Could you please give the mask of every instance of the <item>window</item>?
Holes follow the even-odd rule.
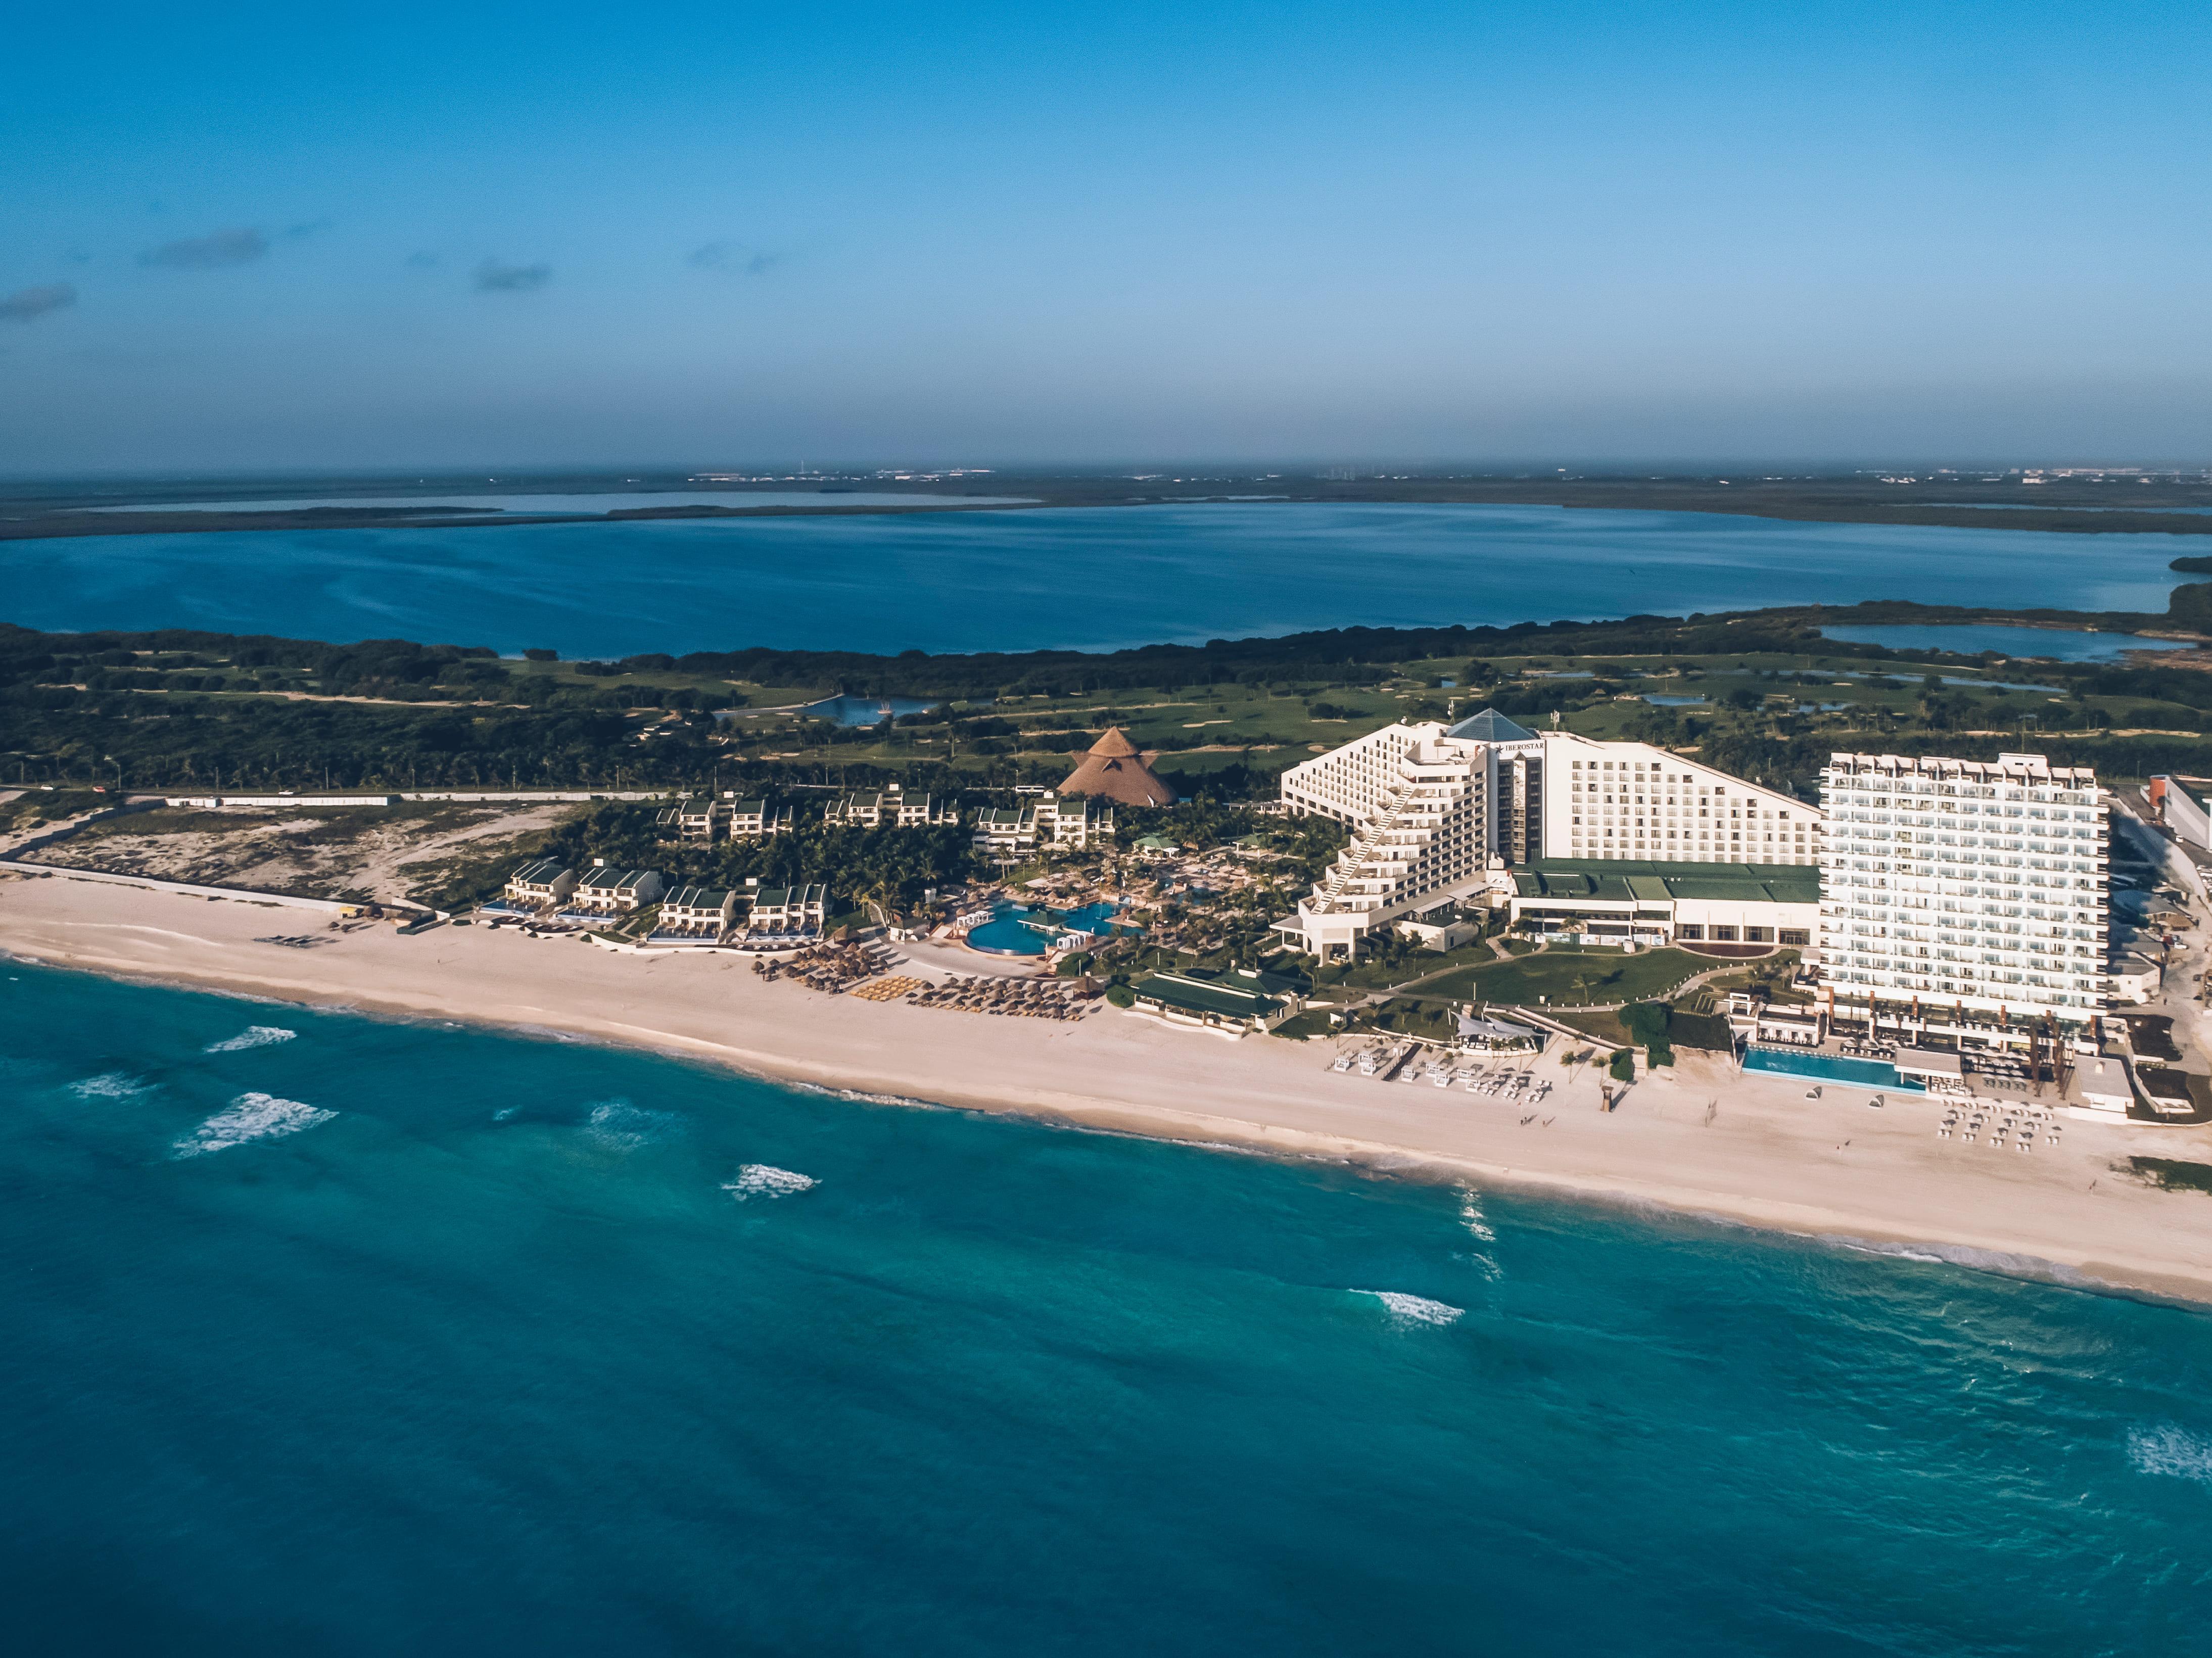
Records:
[[[1681,940],[1700,941],[1704,938],[1705,930],[1703,924],[1682,924],[1676,928],[1676,937]]]
[[[1715,925],[1711,929],[1711,938],[1716,942],[1735,942],[1737,938],[1737,930],[1735,926],[1726,925]]]
[[[1769,927],[1753,926],[1745,928],[1746,941],[1752,943],[1774,943],[1774,930]]]

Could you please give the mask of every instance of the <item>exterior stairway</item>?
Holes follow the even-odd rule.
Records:
[[[1392,833],[1403,834],[1426,827],[1426,812],[1407,810],[1416,804],[1412,780],[1400,777],[1383,795],[1375,812],[1361,824],[1328,872],[1316,884],[1307,907],[1311,914],[1334,914],[1361,908],[1351,890],[1355,883],[1382,875],[1381,865],[1410,860],[1392,855],[1401,851],[1387,840]]]

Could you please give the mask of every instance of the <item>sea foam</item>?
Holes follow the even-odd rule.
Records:
[[[69,1090],[82,1100],[131,1098],[148,1090],[151,1085],[125,1073],[116,1072],[82,1078],[69,1084]]]
[[[1462,1201],[1460,1213],[1463,1226],[1474,1237],[1482,1242],[1495,1242],[1495,1232],[1487,1223],[1480,1204],[1480,1193],[1472,1187],[1460,1187]]]
[[[591,1140],[608,1150],[627,1152],[669,1137],[681,1125],[678,1114],[637,1107],[624,1098],[599,1102],[591,1108],[585,1129]]]
[[[2191,1434],[2178,1427],[2166,1425],[2154,1429],[2135,1429],[2129,1433],[2129,1457],[2137,1469],[2147,1473],[2178,1477],[2212,1485],[2212,1440]]]
[[[741,1166],[735,1178],[724,1183],[723,1189],[732,1193],[736,1200],[742,1202],[755,1197],[778,1198],[797,1194],[813,1188],[819,1183],[817,1180],[796,1172],[766,1164],[752,1163]]]
[[[1451,1325],[1463,1315],[1464,1310],[1444,1303],[1403,1292],[1382,1291],[1357,1291],[1353,1293],[1377,1299],[1389,1312],[1394,1323],[1404,1327],[1418,1324],[1440,1327]]]
[[[259,1140],[294,1134],[333,1119],[337,1112],[259,1092],[249,1092],[238,1096],[227,1108],[203,1122],[192,1133],[174,1143],[174,1156],[180,1158],[205,1155]]]
[[[242,1051],[294,1040],[297,1035],[296,1031],[279,1027],[255,1025],[232,1037],[210,1043],[203,1051],[208,1054]]]

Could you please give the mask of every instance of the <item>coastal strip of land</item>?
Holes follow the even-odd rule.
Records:
[[[1364,1165],[1395,1174],[1645,1206],[1873,1247],[1902,1248],[2087,1286],[2212,1303],[2212,1197],[2148,1186],[2118,1171],[2130,1156],[2203,1157],[2212,1131],[2066,1124],[2062,1144],[2024,1155],[1936,1137],[1937,1105],[1893,1094],[1878,1111],[1856,1090],[1832,1085],[1820,1101],[1806,1101],[1802,1080],[1735,1074],[1724,1062],[1685,1054],[1674,1074],[1639,1082],[1615,1111],[1602,1109],[1594,1069],[1541,1061],[1555,1087],[1540,1111],[1425,1084],[1386,1084],[1329,1070],[1330,1045],[1256,1037],[1237,1042],[1104,1009],[1076,1023],[1011,1019],[821,995],[792,983],[764,983],[735,955],[630,955],[569,938],[451,926],[410,937],[380,926],[326,933],[312,949],[268,942],[303,932],[299,914],[242,898],[216,900],[22,870],[0,878],[0,951],[16,960],[328,1008],[580,1035],[831,1090],[1036,1117],[1106,1131]]]
[[[1188,469],[1144,474],[998,472],[952,482],[939,477],[881,480],[870,473],[703,483],[720,502],[653,505],[653,492],[702,488],[698,476],[683,472],[620,477],[544,474],[507,483],[535,492],[603,494],[605,511],[426,512],[447,489],[448,503],[483,495],[487,480],[333,479],[323,486],[351,498],[366,489],[392,491],[390,506],[303,507],[295,503],[318,489],[313,479],[208,483],[225,501],[222,511],[180,504],[177,483],[19,486],[0,495],[0,540],[261,530],[494,527],[504,524],[776,516],[838,516],[1189,505],[1466,505],[1711,513],[1800,521],[2106,534],[2212,535],[2212,486],[2202,473],[2062,477],[1942,473],[1753,477],[1425,473],[1338,477],[1255,471]],[[235,504],[230,497],[273,489],[287,499],[262,511]],[[913,497],[897,503],[843,498],[886,489]],[[816,502],[785,499],[795,488],[819,493]]]

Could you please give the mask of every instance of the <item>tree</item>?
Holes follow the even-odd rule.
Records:
[[[1645,1047],[1651,1065],[1671,1065],[1673,1057],[1668,1038],[1671,1020],[1671,1009],[1667,1003],[1653,1001],[1632,1005],[1620,1010],[1620,1022],[1638,1044]]]

